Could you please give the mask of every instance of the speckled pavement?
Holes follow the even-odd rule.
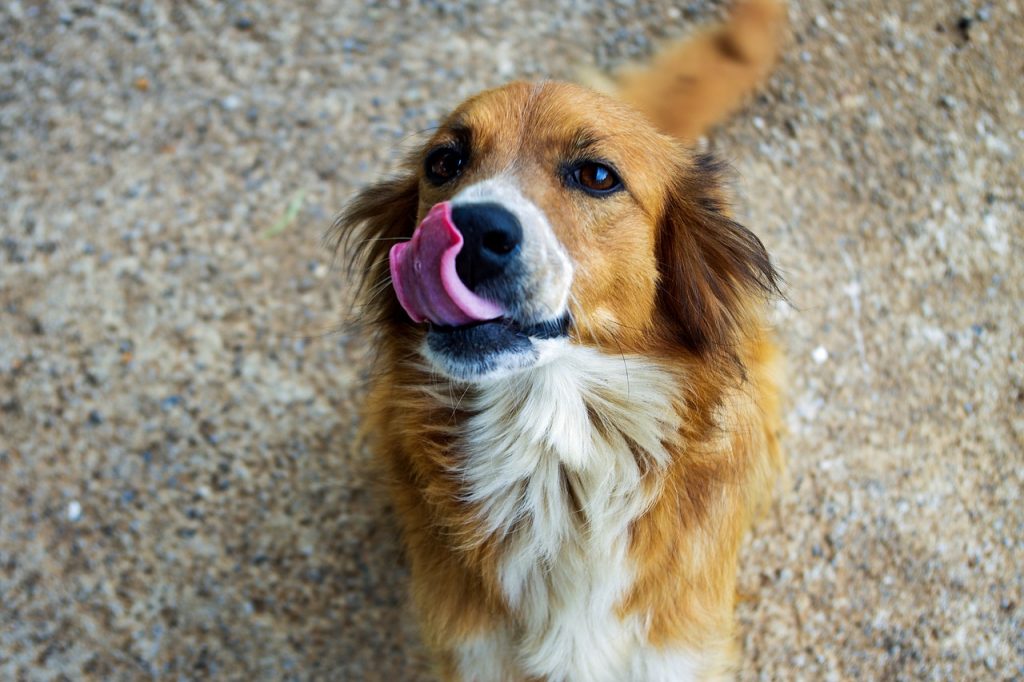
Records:
[[[581,66],[614,67],[719,15],[722,3],[438,2],[411,3],[241,2],[6,2],[0,4],[0,679],[425,680],[425,666],[403,606],[405,570],[372,464],[357,437],[359,407],[372,351],[344,318],[350,302],[345,274],[320,243],[332,217],[357,188],[381,176],[445,110],[476,90],[514,78],[569,77]],[[1024,677],[1024,361],[1024,110],[1024,9],[1021,2],[810,0],[792,8],[793,37],[783,63],[763,94],[708,142],[734,165],[738,213],[764,240],[784,271],[791,305],[779,304],[776,320],[789,361],[789,479],[745,550],[741,582],[742,679],[1011,679]]]

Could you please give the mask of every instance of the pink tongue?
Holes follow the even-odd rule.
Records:
[[[499,306],[476,295],[465,286],[456,272],[456,257],[463,245],[463,237],[452,222],[450,202],[435,205],[414,232],[411,241],[397,244],[390,250],[390,269],[393,284],[400,304],[415,322],[429,321],[437,325],[456,326],[500,317],[503,311]]]

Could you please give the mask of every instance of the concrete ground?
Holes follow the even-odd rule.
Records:
[[[718,15],[722,3],[451,2],[383,3],[161,1],[129,3],[6,0],[0,7],[0,679],[425,680],[423,661],[403,606],[405,573],[386,505],[376,493],[374,468],[355,435],[370,348],[343,322],[349,288],[319,239],[356,188],[384,174],[421,131],[469,93],[513,78],[570,77],[579,66],[613,67]],[[793,40],[767,90],[709,142],[734,165],[740,217],[760,234],[784,271],[791,305],[778,306],[778,328],[789,359],[789,480],[746,548],[740,590],[744,679],[1011,679],[1024,677],[1024,340],[1024,94],[1024,8],[1020,2],[808,0],[792,6]]]

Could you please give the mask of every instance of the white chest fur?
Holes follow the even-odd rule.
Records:
[[[533,369],[483,386],[468,402],[473,415],[462,434],[467,444],[462,470],[466,499],[479,505],[482,520],[490,533],[506,539],[499,580],[516,619],[462,648],[459,664],[465,680],[505,680],[527,675],[553,680],[684,680],[692,677],[693,663],[691,656],[646,650],[643,618],[621,619],[615,609],[632,584],[635,570],[628,551],[630,525],[649,505],[657,491],[644,472],[658,469],[670,457],[664,445],[677,432],[678,416],[672,404],[679,385],[666,370],[640,358],[605,355],[594,350],[555,342],[545,351],[546,361]]]

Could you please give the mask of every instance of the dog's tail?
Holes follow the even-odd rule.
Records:
[[[692,142],[739,107],[772,70],[778,58],[787,22],[787,8],[783,0],[736,0],[725,22],[705,30],[690,38],[663,50],[647,65],[627,70],[614,77],[610,87],[618,97],[646,114],[661,131]]]

